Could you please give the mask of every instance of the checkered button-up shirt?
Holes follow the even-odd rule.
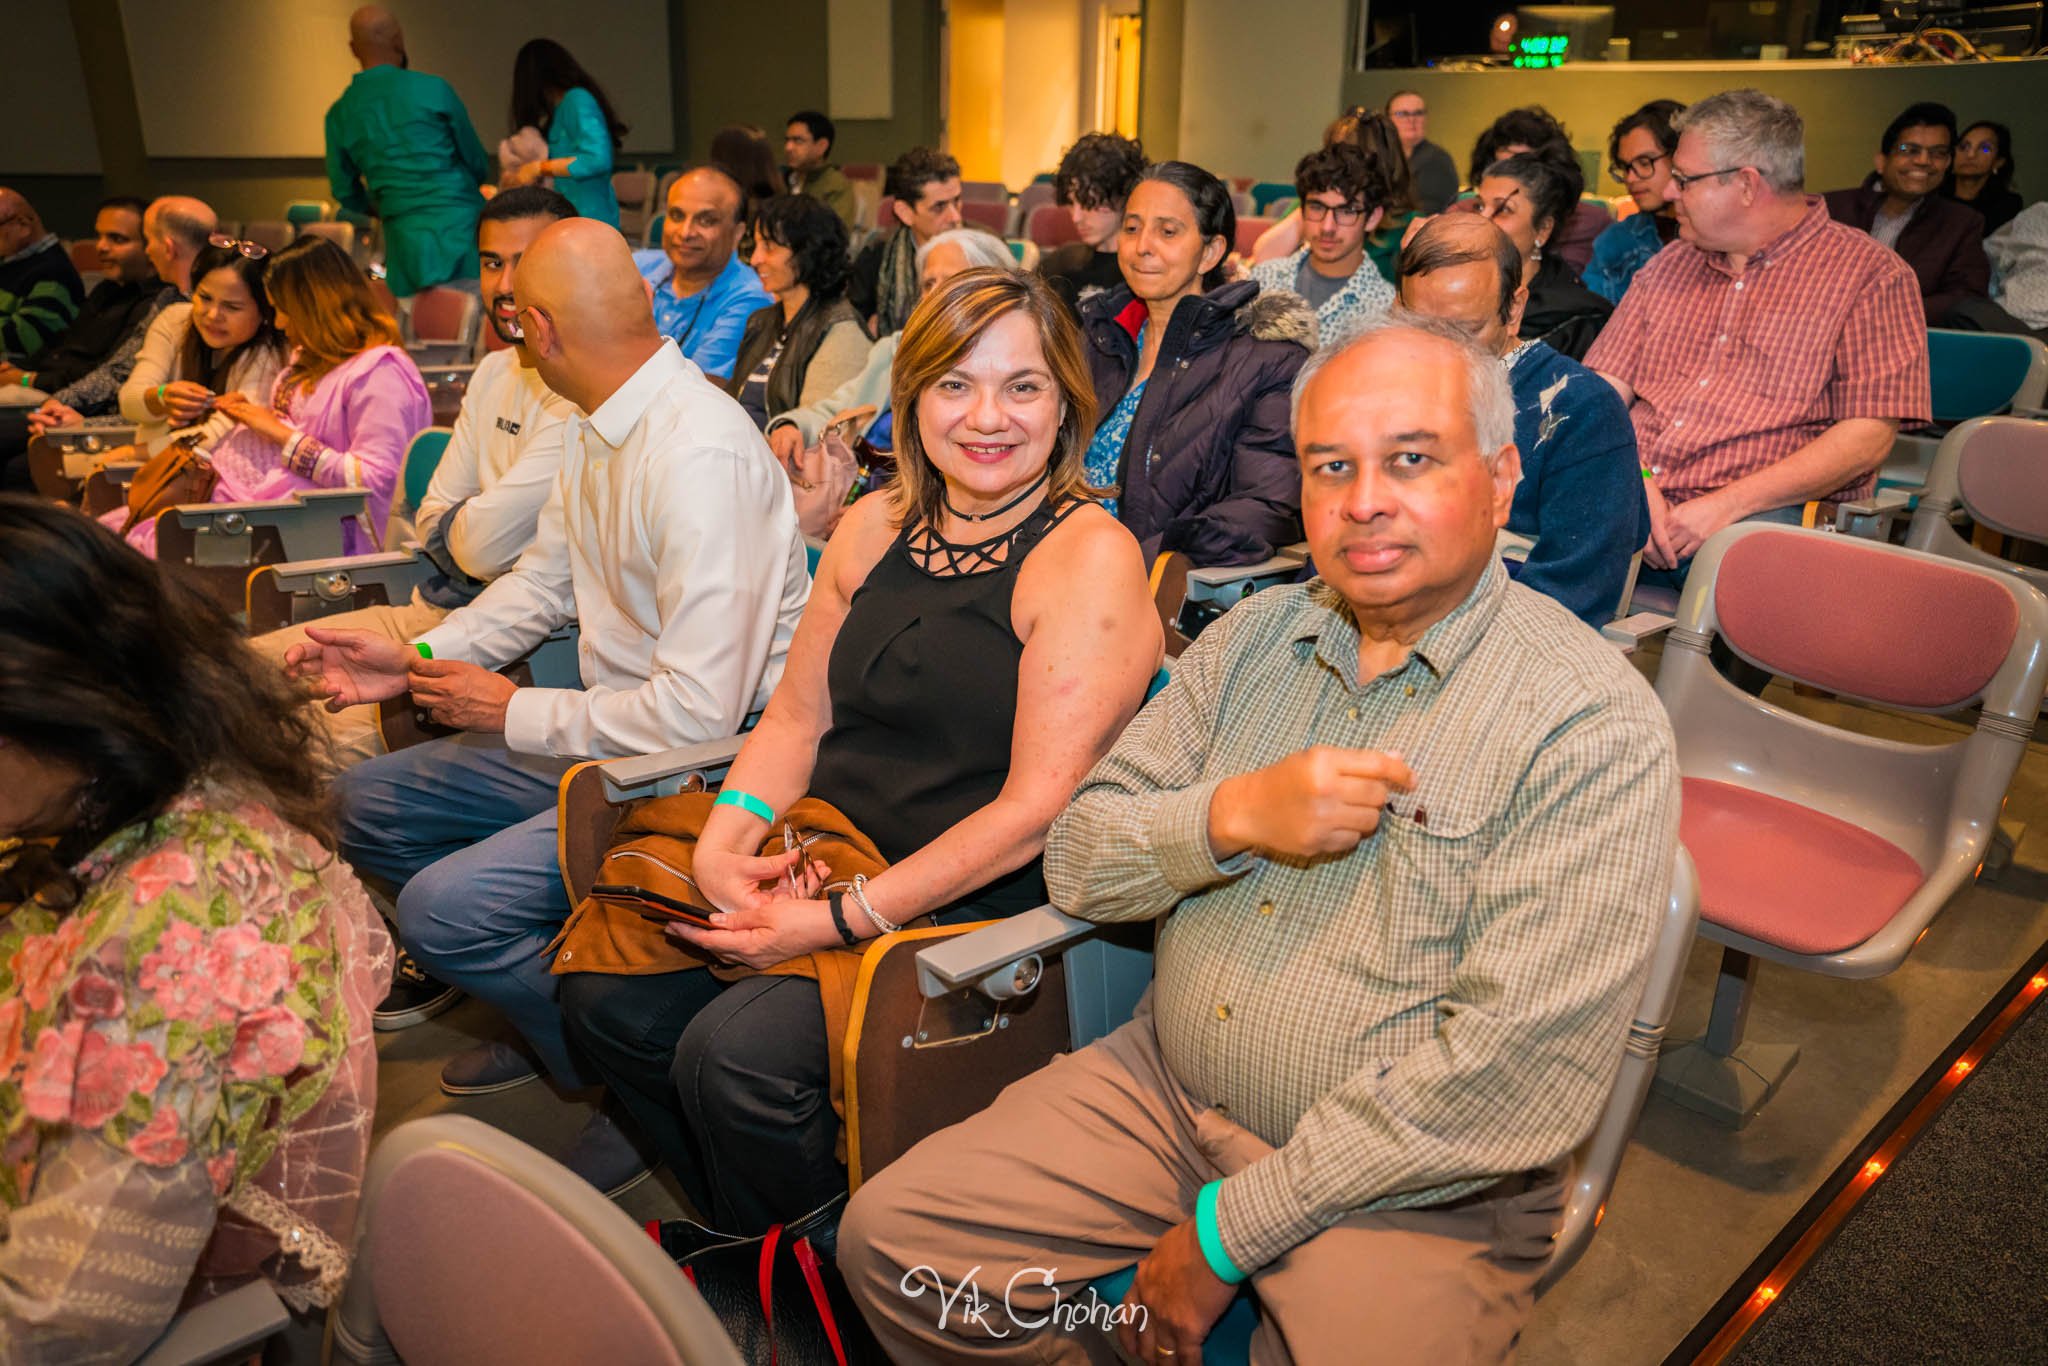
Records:
[[[1809,196],[1807,211],[1795,226],[1749,258],[1741,275],[1732,274],[1725,255],[1674,242],[1639,272],[1584,361],[1588,367],[1629,384],[1640,457],[1669,501],[1684,502],[1765,468],[1802,448],[1843,418],[1882,418],[1912,425],[1929,421],[1931,401],[1925,319],[1914,274],[1898,257],[1866,234],[1831,220],[1822,199]],[[1874,487],[1874,473],[1826,496],[1836,500],[1864,496]]]
[[[1357,626],[1325,583],[1272,589],[1231,610],[1178,661],[1171,683],[1134,721],[1051,829],[1044,869],[1056,905],[1101,922],[1162,917],[1152,1009],[1164,1058],[1188,1093],[1275,1145],[1275,1152],[1222,1182],[1218,1229],[1234,1262],[1251,1271],[1354,1211],[1445,1204],[1515,1173],[1560,1163],[1590,1130],[1612,1086],[1673,871],[1679,802],[1673,735],[1657,698],[1621,656],[1551,599],[1509,581],[1496,561],[1461,607],[1427,630],[1403,665],[1360,684]],[[1317,744],[1402,752],[1418,777],[1415,792],[1394,798],[1379,830],[1348,855],[1301,863],[1241,855],[1219,865],[1207,840],[1207,813],[1218,784]]]

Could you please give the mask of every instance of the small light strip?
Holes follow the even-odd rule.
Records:
[[[1695,1366],[1715,1366],[1728,1358],[1816,1253],[1828,1242],[1877,1182],[1981,1063],[2048,988],[2048,972],[2037,970],[1935,1083],[1815,1219],[1693,1361]]]

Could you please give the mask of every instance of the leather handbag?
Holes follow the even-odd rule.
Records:
[[[121,529],[123,536],[136,526],[175,506],[209,502],[217,480],[217,474],[204,454],[188,441],[180,440],[166,445],[135,474],[128,491],[128,516]]]

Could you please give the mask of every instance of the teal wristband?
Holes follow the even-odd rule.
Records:
[[[1236,1266],[1224,1248],[1217,1225],[1216,1206],[1221,1181],[1211,1181],[1200,1190],[1197,1201],[1195,1220],[1199,1246],[1208,1267],[1224,1284],[1235,1285],[1247,1279],[1247,1274]]]
[[[731,787],[725,787],[720,792],[713,806],[737,806],[765,822],[773,823],[774,813],[766,803],[752,795]]]
[[[424,641],[417,641],[412,644],[421,658],[429,660],[433,659],[433,655],[430,647]]]

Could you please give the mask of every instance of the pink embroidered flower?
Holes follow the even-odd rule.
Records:
[[[228,1058],[229,1075],[238,1080],[257,1080],[265,1077],[286,1075],[298,1067],[308,1039],[305,1023],[290,1010],[280,1006],[272,1006],[249,1015],[239,1024]]]
[[[31,1008],[40,1011],[48,1006],[55,991],[60,985],[85,937],[85,927],[79,920],[67,919],[52,934],[28,936],[10,960],[20,994]]]
[[[169,1018],[206,1025],[224,1017],[213,982],[204,962],[205,935],[196,925],[174,919],[165,929],[157,945],[142,960],[138,981]]]
[[[136,1092],[153,1093],[168,1069],[162,1057],[147,1043],[119,1043],[99,1031],[86,1032],[78,1053],[71,1112],[72,1123],[84,1128],[97,1128],[120,1112]]]
[[[207,1170],[217,1196],[225,1196],[231,1187],[236,1169],[237,1158],[235,1150],[229,1149],[206,1161]]]
[[[0,1000],[0,1083],[6,1082],[20,1065],[25,1055],[25,1040],[26,1004],[19,996],[10,996]]]
[[[204,957],[205,970],[220,1000],[234,1011],[247,1012],[275,1003],[290,981],[291,953],[285,945],[265,942],[256,926],[244,922],[221,929],[211,936]]]
[[[180,1130],[174,1109],[164,1108],[158,1110],[144,1127],[131,1136],[128,1142],[129,1149],[138,1159],[150,1165],[164,1167],[175,1165],[185,1156],[189,1146],[186,1138]]]
[[[62,1123],[70,1117],[71,1100],[81,1039],[85,1029],[83,1022],[71,1021],[60,1027],[47,1027],[38,1034],[22,1085],[23,1106],[32,1118],[48,1123]]]
[[[67,993],[67,1003],[73,1017],[85,1020],[117,1018],[125,1012],[125,997],[121,984],[100,972],[87,967],[73,982]]]
[[[139,859],[131,868],[128,875],[133,887],[134,898],[137,905],[146,905],[174,886],[190,886],[197,882],[198,871],[194,862],[184,851],[174,848],[165,848]]]

